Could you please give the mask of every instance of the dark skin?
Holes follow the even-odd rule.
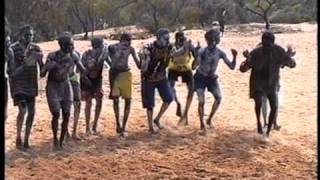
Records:
[[[264,127],[266,127],[268,126],[267,119],[267,113],[268,109],[267,108],[267,102],[268,98],[264,95],[261,97],[261,105],[262,115],[264,122]],[[275,119],[272,128],[273,126],[273,129],[278,131],[282,128],[281,127],[277,122],[277,119]],[[287,53],[290,54],[290,58],[291,57],[295,56],[296,52],[294,51],[293,50],[289,45]],[[246,50],[243,52],[243,56],[248,59],[250,58],[249,52],[250,51]],[[259,43],[258,47],[262,45],[262,43]],[[282,65],[281,68],[284,68],[285,66],[286,65]],[[258,101],[258,106],[260,102],[260,101]],[[257,112],[259,110],[256,110],[256,114]],[[260,115],[261,110],[260,112],[258,112]],[[278,105],[278,102],[277,103]]]
[[[264,102],[263,98],[265,98],[270,101],[269,102],[271,110],[269,114],[269,116],[266,135],[269,136],[273,124],[275,129],[277,128],[278,102],[278,90],[270,90],[268,94],[264,94],[260,92],[255,93],[254,99],[255,103],[255,110],[257,122],[257,131],[259,134],[263,134],[262,123],[261,125],[260,119],[260,115],[262,107],[265,102]],[[242,63],[240,67],[240,72],[245,72],[251,69],[250,63],[251,61],[251,57],[248,52],[249,51],[246,51],[243,53],[246,58],[247,56],[247,60]],[[295,61],[291,60],[281,64],[282,65],[276,68],[278,68],[286,66],[292,68],[294,68],[296,65]],[[288,47],[286,54],[287,57],[293,57],[295,54],[291,47]],[[263,39],[262,42],[268,45],[270,44],[271,48],[273,46],[273,42],[268,39]],[[276,57],[281,55],[277,54],[276,53]]]
[[[156,133],[156,132],[153,127],[153,122],[159,129],[163,129],[162,125],[160,124],[160,120],[163,115],[168,108],[170,104],[171,103],[163,102],[159,111],[159,112],[154,120],[153,119],[153,108],[147,108],[147,115],[149,128],[149,132],[152,134]],[[159,37],[157,37],[156,43],[161,47],[168,46],[169,44],[169,34]],[[169,59],[166,59],[166,63],[164,64],[168,65],[169,61]]]
[[[97,66],[101,68],[103,68],[104,62],[106,61],[109,65],[109,60],[103,56],[105,56],[105,55],[100,53],[106,53],[104,47],[102,43],[97,45],[92,43],[93,50],[99,54],[100,54]],[[86,134],[89,135],[91,134],[90,127],[89,128],[91,114],[92,100],[92,98],[88,99],[87,99],[85,103],[85,109],[86,127]],[[95,133],[97,133],[97,128],[98,120],[100,116],[102,105],[102,98],[98,97],[95,98],[96,102],[95,113],[93,125],[92,130]],[[88,84],[91,84],[91,82],[88,78]]]
[[[198,89],[197,92],[199,98],[198,111],[200,119],[200,129],[204,131],[205,132],[206,130],[204,120],[204,107],[205,103],[204,90],[202,89]],[[206,123],[210,129],[212,126],[212,119],[214,115],[219,107],[221,102],[221,97],[215,97],[215,100],[213,105],[212,106],[210,114],[206,122]],[[237,51],[235,49],[231,49],[232,55],[233,55],[233,59],[232,62],[231,62],[224,60],[224,61],[228,66],[229,68],[233,70],[235,68],[236,62]],[[214,40],[210,41],[211,40],[207,40],[208,49],[209,48],[215,48],[217,44],[218,43]]]
[[[178,124],[180,124],[184,123],[184,125],[188,125],[188,113],[190,106],[192,102],[193,96],[193,83],[192,85],[190,81],[189,83],[186,83],[188,89],[188,93],[185,108],[185,110],[182,114],[181,109],[181,105],[177,97],[175,89],[173,89],[174,96],[174,99],[177,104],[177,110],[176,112],[177,116],[180,116],[180,120],[179,120]],[[195,53],[195,49],[192,47],[190,39],[188,42],[187,39],[183,36],[181,36],[176,38],[176,47],[179,48],[183,47],[183,52],[187,51],[192,53],[193,58],[195,59],[196,57]],[[175,82],[176,81],[170,81],[170,84],[172,88],[174,88]]]
[[[9,47],[11,43],[11,39],[9,35],[7,35],[5,39],[5,62],[7,66],[7,73],[10,78],[11,75],[11,71],[9,70],[14,68],[14,54],[13,50]],[[7,89],[8,84],[8,80],[4,83],[6,83],[6,87],[5,91],[7,91],[5,95],[6,95],[5,100],[5,121],[7,118],[7,111],[8,95],[8,87]]]
[[[126,98],[124,99],[125,103],[123,120],[122,125],[121,127],[121,125],[119,117],[119,97],[114,97],[113,100],[113,107],[115,115],[116,121],[116,132],[120,134],[120,136],[125,136],[126,134],[125,135],[126,130],[125,130],[128,118],[130,113],[131,105],[131,98]],[[129,47],[130,47],[130,53],[133,58],[136,65],[140,70],[140,63],[139,59],[138,59],[135,51],[134,48],[131,47],[131,41],[123,40],[119,42],[122,43],[126,46]]]
[[[54,148],[55,150],[59,150],[63,148],[63,142],[68,130],[68,125],[70,116],[70,112],[66,110],[68,109],[65,107],[68,106],[67,102],[62,102],[61,106],[62,112],[62,117],[63,121],[61,125],[61,132],[59,141],[58,139],[58,134],[57,136],[59,122],[58,121],[60,116],[60,112],[51,112],[53,116],[51,121],[53,134],[53,142]],[[64,57],[69,57],[67,58],[73,59],[75,64],[82,74],[86,74],[86,71],[84,67],[81,63],[79,58],[73,51],[73,47],[74,47],[72,38],[67,39],[60,44],[59,42],[60,47],[60,51],[62,52]],[[67,68],[61,69],[62,67],[54,61],[49,61],[44,67],[41,71],[41,77],[45,77],[47,73],[55,69],[59,69],[57,70],[62,74],[64,74],[69,73],[70,69]]]
[[[29,139],[34,119],[35,109],[35,103],[33,102],[24,102],[26,103],[21,103],[18,105],[19,111],[17,118],[17,133],[16,144],[16,148],[22,150],[27,149],[30,147],[29,143]],[[43,54],[39,51],[38,50],[34,51],[33,49],[29,49],[30,45],[31,44],[33,40],[34,34],[33,30],[29,29],[28,30],[24,30],[24,32],[22,32],[22,37],[20,38],[20,42],[24,50],[24,53],[25,57],[30,57],[34,59],[36,59],[36,63],[42,68],[43,64],[42,60]],[[15,68],[13,64],[10,68],[12,72],[11,77],[19,76],[19,73],[23,71],[27,64],[25,64]],[[22,143],[21,133],[24,119],[26,115],[26,128],[24,140],[24,143]]]

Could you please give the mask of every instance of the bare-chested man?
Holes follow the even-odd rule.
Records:
[[[96,102],[94,121],[93,123],[92,130],[95,134],[97,131],[97,126],[102,106],[103,95],[104,95],[102,87],[102,83],[103,77],[102,79],[103,66],[105,61],[109,62],[108,59],[108,52],[106,48],[103,43],[103,39],[95,37],[91,41],[92,49],[87,50],[83,55],[81,61],[83,65],[84,65],[88,72],[86,78],[81,77],[81,100],[86,102],[85,108],[86,130],[87,135],[91,134],[90,127],[90,120],[92,103],[92,99],[95,98]],[[85,81],[90,80],[87,82]]]
[[[33,43],[34,32],[32,27],[28,25],[21,27],[20,36],[20,40],[14,43],[11,47],[14,53],[14,65],[10,71],[12,72],[10,79],[11,94],[13,98],[14,105],[19,107],[19,112],[17,118],[17,131],[16,146],[18,149],[29,148],[29,138],[34,118],[35,110],[35,98],[38,94],[38,66],[42,67],[43,63],[42,58],[43,58],[43,54],[39,46]],[[23,147],[22,145],[21,134],[23,123],[23,122],[27,113],[26,124],[26,128],[24,142]]]
[[[11,74],[10,68],[11,69],[13,69],[14,63],[14,53],[11,47],[10,46],[11,44],[10,31],[6,26],[5,31],[5,63],[4,61],[5,66],[4,70],[5,78],[5,83],[4,81],[5,89],[5,108],[4,106],[5,112],[5,121],[7,117],[7,113],[8,95],[8,89],[9,77]]]
[[[200,124],[201,130],[206,131],[205,123],[203,121],[204,115],[205,93],[206,87],[210,93],[211,92],[215,99],[214,103],[211,110],[210,114],[206,122],[209,127],[212,127],[212,119],[219,106],[221,102],[222,97],[221,96],[221,92],[218,81],[218,76],[216,72],[218,65],[220,59],[222,59],[225,64],[231,69],[235,69],[237,52],[236,50],[232,49],[231,50],[233,57],[232,61],[229,60],[226,55],[221,49],[216,46],[220,41],[220,36],[219,31],[212,29],[205,33],[205,38],[207,43],[207,47],[199,50],[199,53],[197,59],[198,68],[194,76],[195,86],[195,90],[197,93],[199,100],[198,110],[200,118]]]
[[[110,78],[110,88],[111,86],[110,98],[113,99],[113,106],[115,114],[116,120],[116,132],[120,134],[120,136],[127,136],[127,133],[125,129],[128,118],[130,111],[131,103],[132,81],[132,74],[130,70],[128,62],[129,58],[129,55],[132,55],[137,67],[140,68],[140,63],[137,57],[134,49],[131,45],[131,38],[132,40],[131,34],[127,33],[123,33],[120,38],[120,42],[109,46],[109,53],[111,61]],[[125,107],[124,111],[123,122],[120,123],[119,116],[119,97],[122,97],[125,101]]]
[[[250,98],[253,98],[255,102],[255,110],[257,121],[257,130],[259,134],[263,134],[262,126],[260,120],[260,116],[261,108],[263,101],[263,97],[267,97],[269,101],[270,106],[271,110],[269,115],[268,124],[266,135],[269,136],[272,126],[272,125],[277,126],[278,102],[278,93],[280,85],[279,82],[280,74],[280,68],[286,66],[293,68],[297,65],[292,57],[296,54],[290,47],[286,52],[282,47],[274,43],[275,39],[274,34],[270,31],[265,31],[262,36],[262,45],[249,52],[245,50],[244,55],[248,58],[240,65],[240,71],[245,72],[251,69],[250,84]]]
[[[74,52],[74,43],[72,35],[68,32],[64,32],[59,35],[58,42],[61,49],[50,53],[49,52],[46,63],[41,71],[41,77],[45,77],[48,71],[48,77],[46,89],[46,94],[49,107],[50,111],[52,115],[52,123],[53,137],[54,149],[62,149],[64,139],[68,129],[68,125],[70,114],[70,110],[73,99],[72,87],[69,79],[70,75],[74,70],[74,63],[82,74],[86,74],[86,70],[81,63],[78,54]],[[58,122],[60,115],[60,110],[62,110],[62,116],[63,120],[62,124],[61,129],[60,141],[58,141],[57,135],[59,122]]]
[[[191,42],[192,41],[187,39],[182,31],[180,31],[175,34],[175,44],[171,52],[172,57],[170,61],[168,69],[169,69],[168,77],[172,90],[174,98],[177,104],[177,108],[176,115],[180,117],[179,124],[183,123],[188,124],[188,112],[192,101],[194,89],[194,82],[192,68],[192,64],[195,58],[195,49]],[[188,91],[187,99],[185,109],[182,115],[181,105],[177,97],[175,87],[175,83],[180,75],[183,83],[186,83]]]
[[[166,28],[160,28],[156,33],[156,40],[152,43],[147,45],[143,49],[139,54],[141,60],[142,82],[142,95],[143,107],[147,109],[147,114],[149,129],[150,134],[157,132],[154,130],[153,123],[155,123],[158,128],[162,130],[162,126],[160,124],[160,119],[165,112],[168,108],[173,99],[171,89],[166,73],[166,69],[169,63],[170,58],[170,53],[172,46],[169,41],[170,39],[169,30]],[[161,97],[163,102],[159,112],[155,119],[153,121],[153,109],[155,105],[155,89],[157,89]]]

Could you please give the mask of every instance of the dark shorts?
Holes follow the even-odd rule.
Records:
[[[34,103],[35,101],[35,96],[33,96],[22,94],[16,94],[13,96],[13,100],[14,106],[17,106],[21,104],[25,104]]]
[[[173,97],[168,80],[165,79],[158,82],[150,82],[146,80],[143,80],[142,85],[142,97],[143,107],[146,108],[153,108],[155,105],[155,89],[157,88],[163,102],[167,102],[168,103],[172,102],[173,98]]]
[[[211,92],[216,99],[219,98],[221,98],[221,92],[218,81],[217,82],[218,77],[215,77],[215,78],[203,76],[203,75],[197,72],[194,76],[195,87],[195,91],[199,90],[197,89],[205,90],[207,88],[209,92]]]
[[[71,106],[73,99],[73,95],[71,83],[69,81],[59,82],[52,81],[48,81],[47,83],[46,92],[48,105],[51,112],[54,113],[60,112],[61,108],[63,111],[64,112],[70,112]]]
[[[181,76],[182,78],[182,82],[188,83],[192,82],[193,84],[193,76],[192,71],[189,71],[181,72],[173,70],[169,70],[168,77],[169,80],[173,80],[178,81],[178,77]]]
[[[91,91],[81,90],[81,100],[84,101],[90,100],[94,98],[97,99],[102,99],[104,95],[104,92],[102,88],[98,88],[93,91]]]
[[[80,84],[78,82],[74,81],[70,81],[71,83],[72,88],[73,92],[73,101],[80,101]]]

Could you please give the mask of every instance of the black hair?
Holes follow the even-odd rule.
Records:
[[[273,32],[269,30],[265,31],[264,31],[262,35],[262,40],[265,39],[270,39],[274,44],[275,38],[275,36]]]
[[[169,32],[170,32],[168,28],[159,28],[156,33],[156,34],[157,37],[161,36],[165,34],[169,34]]]
[[[132,37],[130,33],[124,32],[126,33],[122,33],[120,39],[120,41],[131,41],[132,39]]]
[[[217,45],[220,41],[220,31],[216,29],[212,29],[208,30],[205,34],[205,36],[204,36],[206,40],[210,41],[215,40],[217,43]]]

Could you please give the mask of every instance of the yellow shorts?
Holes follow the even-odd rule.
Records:
[[[110,98],[116,98],[121,96],[123,98],[128,99],[126,98],[131,98],[132,90],[132,73],[129,71],[125,72],[121,72],[118,74],[116,76],[113,80],[113,82],[111,86]]]

